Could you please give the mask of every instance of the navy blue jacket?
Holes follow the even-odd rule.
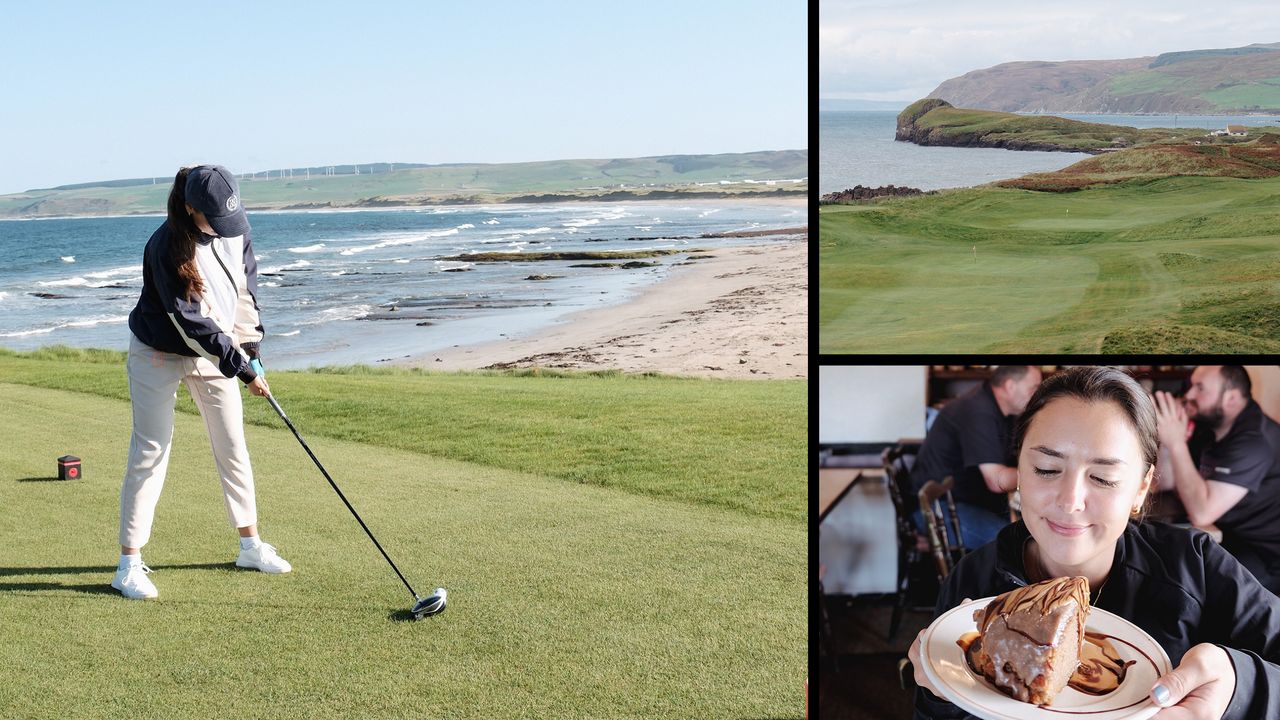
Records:
[[[1280,597],[1265,589],[1239,562],[1204,533],[1163,524],[1130,522],[1117,544],[1112,570],[1095,605],[1124,618],[1146,631],[1166,651],[1175,668],[1189,648],[1203,642],[1217,644],[1228,653],[1236,673],[1235,691],[1223,719],[1280,718]],[[937,617],[966,598],[976,599],[1000,594],[1027,584],[1022,548],[1030,533],[1022,521],[1003,528],[996,540],[967,555],[946,579],[936,610]],[[922,689],[917,689],[915,718],[966,718],[968,713]]]
[[[153,234],[146,244],[143,263],[143,288],[137,304],[129,316],[129,328],[140,341],[158,350],[190,357],[203,357],[215,365],[225,377],[238,377],[247,384],[257,377],[249,362],[258,355],[258,344],[264,335],[256,299],[257,267],[248,233],[239,241],[203,235],[197,238],[197,252],[207,263],[199,271],[206,290],[203,297],[187,298],[173,258],[172,230],[167,220]],[[219,317],[210,299],[218,295],[237,298],[230,317]],[[242,246],[242,258],[223,258],[227,247]]]

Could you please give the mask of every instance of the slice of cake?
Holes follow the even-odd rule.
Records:
[[[996,597],[984,608],[974,611],[979,636],[966,653],[972,667],[1014,698],[1041,706],[1051,705],[1054,698],[1068,683],[1077,667],[1089,609],[1089,585],[1084,576],[1054,579],[1017,589]]]

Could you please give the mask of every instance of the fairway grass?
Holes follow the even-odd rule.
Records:
[[[262,535],[295,565],[291,574],[274,576],[233,568],[237,542],[227,520],[203,423],[197,415],[178,413],[168,478],[146,557],[161,596],[153,602],[126,601],[108,587],[117,554],[118,496],[130,431],[129,401],[111,394],[41,387],[37,362],[72,385],[98,383],[99,364],[123,376],[119,364],[0,355],[0,423],[6,442],[0,457],[0,504],[5,514],[6,560],[0,564],[0,717],[267,717],[494,718],[801,717],[808,652],[805,589],[807,533],[802,520],[725,507],[712,495],[680,497],[563,477],[558,456],[608,453],[608,447],[575,446],[585,435],[568,435],[559,453],[525,455],[523,470],[497,466],[493,457],[467,461],[442,457],[427,437],[419,450],[329,436],[332,425],[368,412],[374,441],[387,426],[433,409],[414,375],[272,374],[273,389],[309,443],[420,594],[442,584],[451,592],[446,612],[418,623],[402,621],[412,600],[280,420],[270,421],[249,397],[245,409],[260,417],[245,430],[255,468]],[[681,387],[678,380],[457,375],[455,391],[493,384],[507,396],[521,387],[545,405],[558,391],[581,397],[604,392],[626,401],[628,384]],[[69,452],[84,458],[83,480],[55,481],[55,458]],[[345,379],[365,393],[345,406],[317,391]],[[803,466],[784,467],[767,460],[776,487],[802,485]],[[686,465],[685,445],[660,445],[673,469]],[[682,483],[716,485],[736,472],[724,462],[717,473]],[[533,411],[515,402],[517,409],[488,408],[494,423]],[[399,391],[391,405],[374,408],[379,386]],[[452,434],[493,435],[459,420]],[[713,398],[690,384],[682,394],[704,404]],[[435,409],[447,426],[455,405],[443,401]],[[754,440],[767,445],[789,437],[781,431]],[[804,382],[788,385],[803,409]],[[700,453],[720,456],[708,440]]]
[[[1163,352],[1277,352],[1280,342],[1280,181],[1227,178],[1169,178],[1066,193],[1035,192],[986,186],[856,206],[823,206],[820,211],[818,347],[822,353],[1007,352],[1140,353]]]

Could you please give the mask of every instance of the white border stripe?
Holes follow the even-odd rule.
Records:
[[[210,354],[196,341],[188,336],[177,319],[175,313],[167,313],[171,320],[186,343],[190,347],[198,353],[202,357],[209,361],[216,367],[220,368],[220,359]]]

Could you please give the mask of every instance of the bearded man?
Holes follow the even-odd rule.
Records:
[[[1264,414],[1252,395],[1251,380],[1242,366],[1202,366],[1194,369],[1184,405],[1168,393],[1156,392],[1159,440],[1169,460],[1161,469],[1172,474],[1175,488],[1193,526],[1215,525],[1223,532],[1222,544],[1270,590],[1280,595],[1280,425]],[[1210,431],[1197,467],[1187,446],[1188,417],[1200,428]]]

